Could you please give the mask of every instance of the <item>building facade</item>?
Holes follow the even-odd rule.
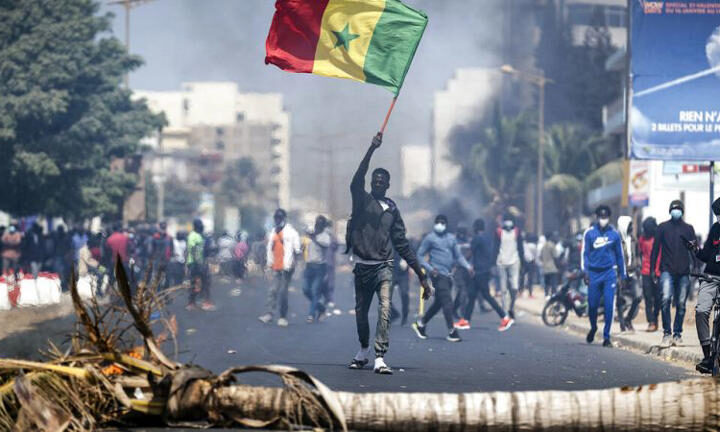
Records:
[[[246,157],[253,160],[260,174],[256,180],[266,192],[262,204],[269,209],[278,206],[287,208],[290,198],[290,114],[284,109],[282,95],[269,93],[241,93],[236,83],[228,82],[184,82],[179,91],[135,91],[135,98],[145,98],[152,111],[165,113],[168,123],[160,135],[148,139],[146,143],[152,150],[149,160],[150,169],[156,181],[178,181],[189,184],[200,185],[208,190],[220,180],[225,166],[233,161]]]

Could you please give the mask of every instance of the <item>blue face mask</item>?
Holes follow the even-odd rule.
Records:
[[[681,218],[683,214],[683,211],[679,209],[672,209],[670,212],[672,219],[676,220]]]

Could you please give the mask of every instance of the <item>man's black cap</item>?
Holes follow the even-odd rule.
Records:
[[[674,209],[678,209],[684,212],[684,205],[682,201],[680,200],[673,200],[670,205],[669,210],[670,211],[672,211]]]
[[[720,215],[720,198],[717,198],[712,204],[712,210],[715,215]]]
[[[606,205],[601,205],[596,208],[595,213],[598,218],[608,218],[611,216],[611,212],[610,208]]]
[[[440,214],[436,216],[435,221],[436,223],[441,222],[447,225],[448,221],[448,217],[443,214]]]

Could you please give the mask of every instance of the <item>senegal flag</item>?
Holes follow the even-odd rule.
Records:
[[[422,12],[411,8],[396,0],[277,0],[275,13],[266,43],[266,64],[272,63],[284,70],[299,73],[311,73],[331,77],[351,79],[383,86],[397,95],[401,87],[427,23],[427,16]]]

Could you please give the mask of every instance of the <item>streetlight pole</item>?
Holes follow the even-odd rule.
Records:
[[[120,5],[124,7],[125,11],[125,41],[126,53],[129,54],[130,52],[130,12],[133,7],[141,4],[149,2],[154,0],[112,0],[107,3],[113,5]],[[125,73],[124,82],[126,88],[129,89],[129,73]]]
[[[536,233],[541,236],[544,227],[543,212],[544,180],[544,155],[545,135],[544,131],[545,101],[545,84],[554,82],[546,78],[542,69],[538,69],[537,73],[530,73],[518,71],[512,65],[502,65],[499,70],[503,73],[521,78],[537,86],[539,95],[538,106],[538,157],[536,179],[537,184],[536,203]]]
[[[538,153],[537,180],[537,234],[538,236],[542,235],[544,230],[543,219],[544,178],[544,146],[545,142],[544,135],[544,116],[545,94],[545,80],[543,71],[540,71],[540,76],[541,78],[537,83],[539,90],[539,130]]]

